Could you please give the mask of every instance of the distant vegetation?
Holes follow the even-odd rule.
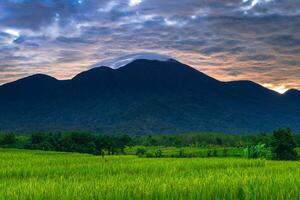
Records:
[[[102,135],[97,135],[86,133],[74,132],[72,133],[60,133],[56,134],[48,133],[35,133],[29,136],[16,136],[13,134],[5,134],[2,136],[1,145],[4,147],[10,147],[30,149],[36,149],[48,151],[55,151],[74,152],[94,154],[104,154],[104,151],[110,155],[116,154],[124,152],[125,147],[129,147],[133,145],[132,138],[127,135],[114,136]]]
[[[293,135],[290,129],[279,129],[270,134],[246,135],[232,135],[216,133],[194,133],[174,135],[160,135],[138,136],[130,136],[125,134],[121,135],[99,135],[81,132],[63,133],[35,133],[31,135],[27,135],[23,136],[11,134],[0,134],[0,143],[1,147],[5,147],[31,149],[51,151],[73,152],[86,153],[98,155],[111,155],[122,154],[137,155],[140,157],[234,157],[263,158],[283,160],[292,160],[297,159],[297,154],[296,149],[300,143],[300,135]]]
[[[297,157],[297,153],[295,149],[297,146],[297,144],[292,133],[290,129],[277,129],[279,130],[275,130],[273,134],[272,145],[272,151],[274,154],[274,158],[280,160],[295,160]]]

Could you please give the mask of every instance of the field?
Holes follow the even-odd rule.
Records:
[[[139,158],[135,156],[107,156],[103,157],[84,154],[48,152],[38,151],[0,149],[0,199],[102,199],[300,199],[300,162],[255,160],[240,158]]]
[[[227,147],[215,147],[207,148],[209,147],[204,148],[198,147],[174,147],[154,146],[133,146],[135,147],[126,148],[124,153],[127,155],[136,155],[138,149],[145,149],[147,153],[146,153],[144,157],[147,157],[149,154],[151,157],[155,157],[155,153],[157,150],[161,150],[162,154],[161,158],[162,157],[180,157],[180,150],[182,153],[182,157],[198,157],[202,158],[211,157],[245,157],[244,153],[245,148]],[[271,150],[267,149],[268,154],[267,152],[266,158],[271,159],[272,155]],[[295,148],[295,149],[299,156],[300,156],[300,148]]]
[[[133,146],[135,147],[126,148],[125,150],[125,154],[130,155],[135,155],[138,151],[138,149],[144,149],[146,150],[145,157],[155,157],[155,153],[159,150],[161,151],[161,157],[180,157],[180,153],[182,157],[210,157],[208,156],[215,157],[239,157],[243,156],[244,152],[244,149],[242,148],[228,147],[224,148],[220,147],[209,148],[193,147],[175,147],[153,146]]]

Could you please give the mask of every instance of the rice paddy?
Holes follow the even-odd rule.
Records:
[[[0,149],[0,199],[18,199],[22,200],[41,199],[45,200],[50,199],[141,199],[236,199],[300,199],[300,162],[257,160],[241,158],[140,158],[136,156],[107,156],[103,157],[84,154],[35,151],[23,150]]]

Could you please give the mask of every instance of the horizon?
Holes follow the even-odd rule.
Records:
[[[141,54],[133,54],[133,58],[132,59],[130,55],[102,62],[99,63],[83,71],[76,74],[70,78],[63,79],[59,79],[55,77],[48,74],[39,73],[19,78],[19,79],[7,83],[1,84],[0,83],[0,87],[7,84],[12,83],[19,80],[25,79],[32,76],[39,75],[43,75],[51,77],[56,79],[59,81],[71,80],[78,75],[83,72],[86,72],[95,68],[106,67],[110,68],[114,70],[118,70],[119,68],[126,67],[126,65],[138,60],[146,60],[153,61],[166,62],[170,62],[170,59],[174,60],[172,58],[164,55],[154,54],[151,56],[157,55],[155,56],[160,56],[162,57],[156,59],[156,58],[150,56],[150,58],[142,57],[145,55]],[[249,81],[253,82],[280,94],[283,95],[287,92],[291,90],[298,90],[294,88],[292,88],[287,90],[279,91],[274,90],[271,88],[266,87],[263,85],[255,82],[251,80],[239,80],[227,81],[223,81],[216,79],[218,81],[225,83],[233,82],[238,81]],[[202,72],[192,66],[188,66],[195,69],[200,72]],[[181,63],[185,65],[186,64],[181,62],[177,60],[176,61]],[[135,56],[138,55],[136,59],[134,59],[134,55]],[[149,52],[145,54],[151,54]],[[122,59],[125,58],[124,60]]]
[[[116,0],[73,0],[63,1],[43,0],[39,1],[27,0],[9,0],[0,3],[0,10],[2,14],[0,18],[0,85],[7,83],[35,74],[46,74],[61,80],[69,79],[99,63],[139,52],[152,52],[169,56],[198,70],[220,81],[250,80],[275,91],[282,93],[290,89],[300,89],[300,3],[292,0],[285,1],[275,0],[229,0],[225,2],[221,0],[205,1],[190,0],[176,2],[172,1],[146,0],[128,0],[124,1]]]

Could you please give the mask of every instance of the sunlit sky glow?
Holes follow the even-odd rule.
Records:
[[[280,92],[293,88],[300,89],[300,0],[184,0],[178,1],[166,0],[14,0],[0,1],[0,85],[36,73],[45,73],[60,79],[70,78],[76,74],[102,61],[139,52],[154,52],[168,55],[201,71],[213,77],[224,81],[248,79]]]

